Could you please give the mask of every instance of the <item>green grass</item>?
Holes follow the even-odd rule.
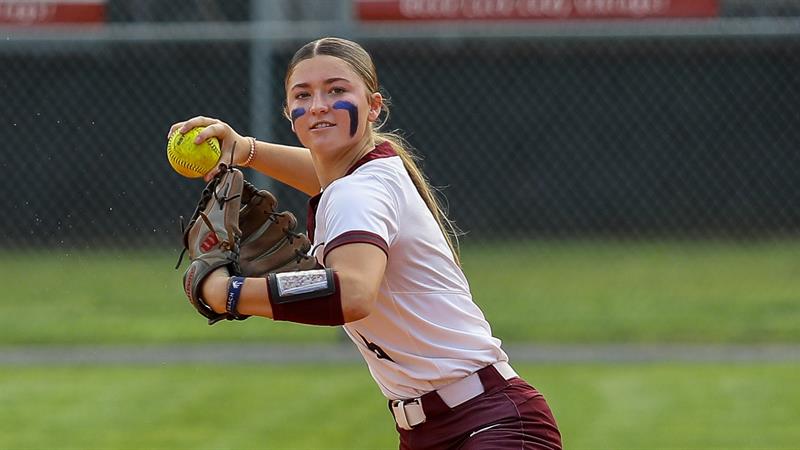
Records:
[[[615,342],[732,343],[800,342],[800,258],[800,241],[783,241],[743,244],[716,242],[587,242],[529,243],[517,246],[506,246],[495,252],[465,252],[464,267],[470,279],[476,302],[482,307],[497,336],[506,340],[562,343]]]
[[[58,366],[4,367],[0,375],[0,449],[251,449],[397,449],[395,432],[385,403],[363,365],[293,366],[248,365],[165,365],[121,366]],[[796,383],[800,364],[627,364],[623,365],[571,364],[567,365],[517,365],[518,371],[547,396],[569,449],[795,449],[800,441],[800,384]]]
[[[224,323],[211,327],[191,307],[182,290],[181,278],[187,266],[185,261],[180,270],[173,270],[177,254],[136,252],[120,252],[85,253],[7,253],[0,257],[0,281],[9,294],[0,297],[0,343],[8,344],[91,343],[144,343],[253,340],[260,339],[296,341],[334,340],[338,332],[334,329],[252,319],[242,323]]]
[[[623,242],[615,241],[529,242],[466,246],[463,252],[464,266],[477,302],[485,312],[496,335],[505,340],[562,343],[642,342],[693,343],[735,343],[800,342],[800,253],[800,239],[746,244],[698,241],[678,242]],[[0,344],[130,343],[272,341],[331,341],[341,338],[338,330],[251,319],[243,323],[222,323],[210,328],[189,306],[179,286],[183,270],[173,271],[175,255],[144,252],[46,253],[13,251],[0,254]]]

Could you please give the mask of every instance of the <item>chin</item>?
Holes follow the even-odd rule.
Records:
[[[337,153],[354,145],[355,145],[355,141],[348,139],[342,139],[334,137],[327,137],[319,139],[309,139],[307,147],[317,154],[332,154]]]

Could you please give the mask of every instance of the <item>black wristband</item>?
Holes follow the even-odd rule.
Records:
[[[242,320],[248,317],[239,315],[237,308],[242,288],[244,284],[245,278],[238,276],[232,276],[229,281],[226,305],[226,311],[228,314],[230,319]]]

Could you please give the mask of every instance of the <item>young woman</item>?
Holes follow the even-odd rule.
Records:
[[[310,293],[301,301],[284,302],[274,278],[245,278],[238,305],[238,313],[303,323],[342,325],[365,359],[374,378],[387,399],[398,430],[401,449],[521,449],[561,449],[561,440],[557,425],[543,396],[515,373],[479,308],[474,303],[460,265],[451,226],[402,140],[395,135],[378,131],[381,113],[386,111],[374,65],[368,53],[354,42],[336,38],[324,38],[304,45],[292,58],[285,79],[286,97],[285,114],[304,148],[276,145],[240,135],[222,121],[199,116],[173,125],[170,131],[205,126],[197,142],[215,135],[222,143],[224,160],[229,160],[232,147],[251,150],[235,154],[235,164],[251,167],[310,195],[308,232],[319,264],[329,269],[327,283],[334,291],[307,286]],[[230,274],[219,268],[202,285],[203,297],[216,312],[224,313]],[[295,284],[305,283],[304,271],[287,274]]]

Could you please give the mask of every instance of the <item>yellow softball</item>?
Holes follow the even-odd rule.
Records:
[[[169,137],[167,145],[167,159],[174,170],[178,173],[189,178],[197,178],[202,177],[216,166],[221,156],[221,150],[219,142],[216,138],[212,137],[199,144],[195,144],[194,140],[204,127],[196,127],[182,134],[177,130]]]

